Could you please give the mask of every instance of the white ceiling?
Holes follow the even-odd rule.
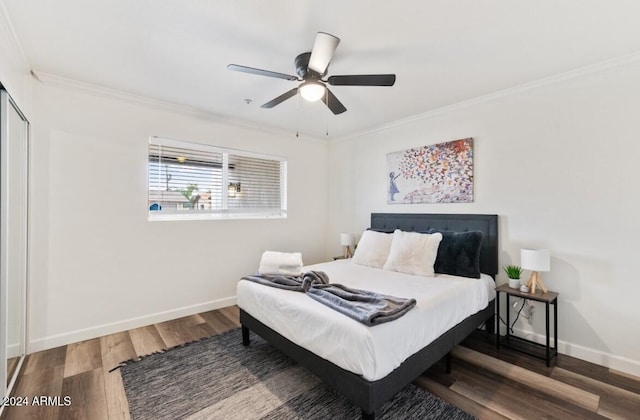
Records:
[[[330,138],[352,134],[469,99],[630,53],[640,51],[640,0],[415,0],[299,1],[273,0],[2,0],[27,60],[32,70],[195,108],[233,119],[323,138],[328,127]],[[309,103],[293,98],[270,110],[259,106],[297,85],[293,82],[228,71],[226,65],[234,63],[295,75],[293,60],[297,54],[311,49],[317,31],[329,32],[342,39],[329,68],[329,74],[395,73],[398,79],[394,87],[331,87],[349,111],[334,117],[322,103]],[[245,97],[254,101],[247,106]]]

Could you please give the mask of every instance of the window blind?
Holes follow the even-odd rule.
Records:
[[[175,219],[191,219],[237,217],[253,218],[268,217],[286,217],[286,160],[279,157],[206,145],[153,137],[149,141],[148,155],[149,167],[148,174],[149,186],[148,208],[150,220]]]

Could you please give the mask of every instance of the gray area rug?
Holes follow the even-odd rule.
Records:
[[[251,345],[247,347],[242,346],[240,328],[180,347],[125,363],[121,368],[122,377],[132,416],[135,420],[154,419],[361,419],[361,410],[346,399],[332,390],[312,374],[256,335],[251,334]],[[414,385],[409,385],[375,413],[377,419],[474,419],[470,415]]]

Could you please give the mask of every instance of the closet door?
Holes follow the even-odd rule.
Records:
[[[0,378],[2,395],[6,395],[13,383],[26,353],[26,299],[27,265],[27,183],[28,167],[28,123],[6,91],[0,89],[0,319]]]

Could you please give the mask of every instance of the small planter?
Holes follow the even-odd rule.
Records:
[[[509,287],[515,289],[520,289],[521,284],[520,283],[520,277],[522,273],[522,268],[518,266],[510,265],[502,267],[507,275]]]

